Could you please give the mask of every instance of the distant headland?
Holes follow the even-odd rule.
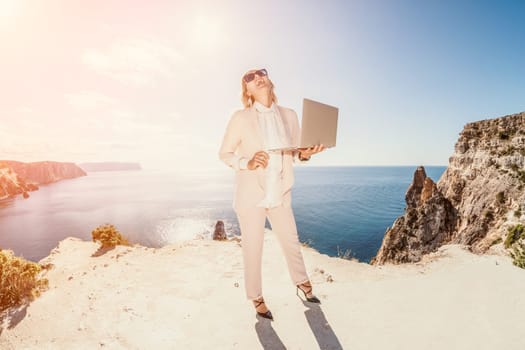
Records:
[[[87,176],[86,172],[73,163],[67,162],[42,161],[38,162],[31,162],[27,163],[18,161],[8,160],[0,160],[0,200],[22,194],[25,198],[29,197],[28,192],[38,190],[38,186],[47,184],[66,179],[70,179],[82,176]]]
[[[142,170],[140,163],[126,162],[87,162],[78,164],[79,167],[88,172],[109,171],[137,170]]]

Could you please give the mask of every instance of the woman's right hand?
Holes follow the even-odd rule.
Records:
[[[263,151],[259,151],[254,154],[254,155],[251,160],[248,161],[247,166],[248,170],[253,170],[260,166],[264,168],[267,166],[269,157],[268,153],[267,153]]]

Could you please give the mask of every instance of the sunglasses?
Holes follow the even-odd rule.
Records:
[[[257,75],[261,77],[269,75],[268,74],[266,69],[259,69],[254,72],[248,73],[243,77],[244,81],[247,83],[252,82],[250,81],[254,80],[256,74]]]

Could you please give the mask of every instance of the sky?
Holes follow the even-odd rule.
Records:
[[[227,123],[234,111],[241,109],[240,78],[247,69],[266,68],[274,84],[279,104],[294,109],[301,118],[302,98],[310,98],[339,108],[337,146],[314,156],[307,166],[376,165],[447,165],[459,134],[466,123],[525,111],[525,1],[406,1],[402,0],[318,1],[247,1],[29,0],[0,0],[0,159],[27,161],[53,160],[78,163],[104,161],[139,162],[145,169],[206,170],[222,169],[226,166],[217,157]]]

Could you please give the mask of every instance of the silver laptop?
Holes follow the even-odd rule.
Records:
[[[301,131],[300,142],[298,147],[291,147],[276,149],[271,149],[268,151],[281,151],[294,150],[300,148],[306,148],[321,144],[326,148],[335,147],[336,145],[337,126],[338,116],[338,108],[305,98],[303,100],[302,124]]]

